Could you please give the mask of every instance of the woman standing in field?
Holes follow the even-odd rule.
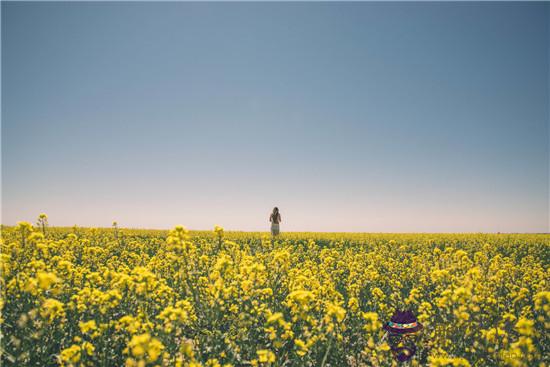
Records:
[[[281,221],[281,216],[277,207],[274,207],[273,211],[270,216],[271,228],[271,232],[272,236],[276,236],[279,235],[279,224]]]

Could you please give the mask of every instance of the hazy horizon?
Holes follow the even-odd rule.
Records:
[[[179,223],[190,229],[208,230],[217,224],[229,230],[268,231],[270,210],[278,205],[282,216],[281,231],[438,233],[461,232],[549,232],[549,200],[550,6],[549,2],[298,3],[96,3],[2,2],[2,224],[11,225],[22,219],[34,223],[39,213],[46,212],[52,226],[110,227],[114,220],[122,227],[168,229]]]
[[[395,234],[404,235],[427,235],[431,234],[438,235],[448,235],[452,234],[461,235],[483,234],[490,235],[546,235],[550,234],[549,232],[466,232],[431,232],[427,231],[421,232],[388,232],[366,231],[350,232],[352,231],[324,231],[320,230],[312,231],[287,231],[280,234],[320,233],[321,234],[356,234],[391,235]],[[117,223],[117,228],[122,231],[126,230],[137,231],[169,231],[182,224],[176,223],[170,226],[162,228],[136,227],[125,227]],[[113,225],[90,226],[69,225],[58,226],[48,224],[46,230],[53,228],[60,229],[66,229],[70,230],[76,226],[79,229],[93,229],[108,230],[113,228]],[[261,233],[270,234],[270,229],[249,230],[231,229],[225,228],[221,225],[225,232],[230,232],[235,233],[239,232],[250,233]],[[216,224],[209,228],[189,228],[184,225],[185,228],[192,233],[195,232],[210,232],[214,233],[214,227]],[[27,221],[37,229],[39,229],[36,219]],[[1,225],[5,227],[16,227],[18,224]]]

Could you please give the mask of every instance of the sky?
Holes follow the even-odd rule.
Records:
[[[281,231],[439,232],[549,232],[549,87],[550,3],[433,3],[149,3],[15,3],[1,2],[2,58],[2,223],[11,225],[21,220],[34,221],[40,212],[48,213],[50,225],[109,226],[115,219],[122,227],[169,228],[181,223],[191,229],[211,229],[216,224],[232,230],[269,230],[268,216],[275,205],[282,215]]]

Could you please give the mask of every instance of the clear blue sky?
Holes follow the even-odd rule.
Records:
[[[210,229],[217,223],[229,229],[268,230],[268,215],[275,204],[283,216],[282,230],[351,231],[548,231],[549,121],[549,3],[49,3],[2,3],[2,223],[12,224],[19,220],[34,220],[40,212],[48,213],[52,225],[108,226],[116,219],[121,226],[167,228],[180,223],[194,229]]]

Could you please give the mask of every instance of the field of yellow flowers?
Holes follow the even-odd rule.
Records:
[[[45,215],[34,227],[27,223],[2,228],[1,257],[1,361],[4,366],[327,366],[549,366],[550,347],[549,235],[479,234],[392,234],[286,233],[273,240],[264,233],[226,232],[218,226],[211,232],[190,232],[180,225],[169,231],[128,230],[116,227],[104,229],[68,228],[48,228]],[[381,327],[396,310],[412,310],[425,328],[419,333],[416,356],[409,362],[399,363],[393,357]]]

